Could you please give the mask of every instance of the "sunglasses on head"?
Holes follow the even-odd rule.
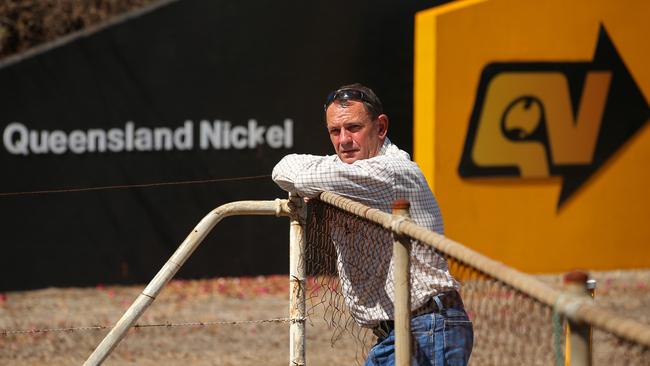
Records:
[[[335,91],[334,91],[329,94],[324,105],[324,110],[326,111],[330,104],[331,104],[335,101],[340,100],[353,100],[365,102],[372,103],[369,97],[363,92],[359,90],[353,89],[340,89]]]

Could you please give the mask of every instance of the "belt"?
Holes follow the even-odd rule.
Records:
[[[412,318],[418,316],[431,313],[439,313],[444,314],[447,308],[465,308],[459,293],[456,291],[449,291],[438,294],[432,297],[419,308],[412,312],[411,316]],[[380,320],[378,325],[372,328],[372,332],[379,338],[383,338],[389,335],[394,328],[394,320]]]

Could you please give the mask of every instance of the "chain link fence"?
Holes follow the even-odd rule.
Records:
[[[650,365],[650,325],[638,324],[638,318],[625,317],[625,312],[594,304],[587,299],[577,299],[563,293],[557,277],[542,281],[502,265],[444,237],[410,224],[413,234],[407,236],[419,240],[419,245],[431,245],[447,259],[450,271],[462,284],[461,292],[466,309],[474,325],[475,341],[471,361],[472,365],[564,365],[568,354],[565,336],[567,315],[576,321],[591,324],[593,328],[593,365]],[[308,208],[306,262],[307,274],[312,277],[307,291],[311,312],[320,307],[324,308],[325,317],[332,330],[332,343],[344,336],[353,337],[360,346],[360,360],[375,341],[371,332],[358,326],[345,307],[345,295],[342,291],[337,276],[338,251],[332,238],[342,231],[354,236],[359,243],[359,253],[363,253],[357,266],[371,273],[379,269],[363,265],[378,255],[386,255],[392,245],[390,216],[333,194],[323,193],[320,200],[311,200]]]

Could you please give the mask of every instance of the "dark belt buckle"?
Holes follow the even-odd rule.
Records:
[[[383,320],[378,323],[378,325],[373,328],[372,329],[373,334],[379,338],[384,338],[388,336],[394,327],[394,325],[393,321],[387,320],[389,321]]]

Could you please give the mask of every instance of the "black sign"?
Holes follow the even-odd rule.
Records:
[[[148,282],[194,226],[211,209],[230,201],[286,197],[267,176],[280,158],[289,152],[331,154],[321,108],[326,93],[345,83],[360,82],[371,86],[381,98],[391,121],[389,135],[402,149],[411,150],[412,121],[413,19],[415,12],[430,3],[376,1],[311,3],[292,1],[241,2],[189,0],[174,2],[100,30],[81,35],[16,62],[6,62],[0,68],[0,131],[2,135],[0,193],[61,190],[70,192],[0,196],[3,256],[0,260],[0,290],[105,283]],[[223,220],[179,272],[184,278],[281,273],[288,272],[288,219],[266,217],[242,217]],[[239,177],[259,177],[199,184],[158,185],[124,189],[120,186]],[[73,191],[78,188],[116,186],[110,189]]]

